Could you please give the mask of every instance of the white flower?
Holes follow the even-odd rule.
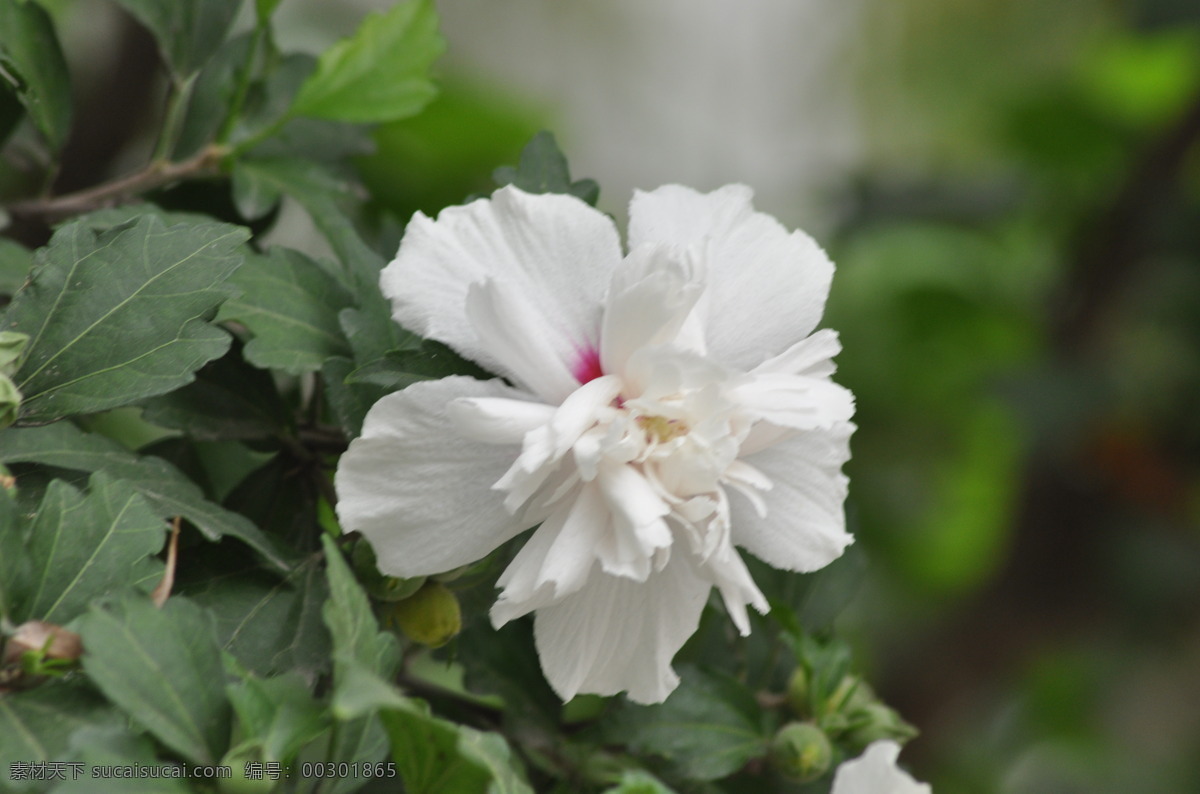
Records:
[[[836,771],[831,794],[931,794],[931,785],[917,782],[895,764],[901,747],[895,741],[881,740],[870,744],[862,755],[853,760],[842,763]]]
[[[734,546],[742,546],[775,567],[810,572],[836,559],[850,542],[843,515],[853,395],[830,380],[839,346],[834,331],[812,332],[822,313],[834,267],[812,239],[752,210],[750,189],[733,185],[705,195],[678,185],[633,196],[627,257],[611,219],[571,196],[528,194],[508,186],[487,199],[443,211],[435,221],[417,213],[381,281],[398,323],[446,344],[509,381],[453,377],[418,384],[378,401],[340,464],[336,481],[342,526],[362,532],[372,543],[382,572],[404,577],[437,573],[478,560],[525,529],[540,524],[499,579],[502,592],[490,615],[497,626],[535,610],[535,638],[545,675],[559,696],[627,691],[638,702],[661,702],[678,683],[670,660],[694,630],[714,585],[741,633],[749,633],[748,608],[769,609]]]

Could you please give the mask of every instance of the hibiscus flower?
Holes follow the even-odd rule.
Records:
[[[842,763],[836,771],[831,794],[931,794],[932,789],[929,784],[918,782],[896,765],[901,746],[894,741],[882,740],[873,743],[856,759]]]
[[[502,591],[490,614],[496,626],[534,611],[536,646],[547,679],[564,701],[581,692],[609,695],[624,691],[636,702],[661,702],[679,683],[670,662],[697,625],[713,586],[740,632],[750,632],[747,607],[769,610],[736,548],[740,546],[777,568],[813,572],[837,558],[850,542],[843,515],[853,396],[830,379],[840,343],[832,330],[817,331],[834,266],[812,239],[753,209],[750,189],[735,184],[707,194],[672,185],[633,196],[626,255],[612,219],[575,198],[503,188],[489,198],[445,210],[435,220],[417,213],[380,281],[400,325],[446,345],[504,379],[447,378],[418,383],[378,401],[341,461],[336,478],[341,523],[369,539],[383,573],[403,577],[433,574],[474,562],[531,527],[537,527],[497,581]]]

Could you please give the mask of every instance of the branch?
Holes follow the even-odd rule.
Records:
[[[140,171],[87,189],[59,196],[17,202],[4,207],[13,217],[32,218],[51,222],[89,211],[119,205],[139,195],[184,179],[218,174],[218,164],[228,151],[224,147],[208,146],[189,159],[180,162],[158,161],[152,162]]]

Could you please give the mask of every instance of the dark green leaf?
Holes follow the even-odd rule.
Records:
[[[77,624],[85,649],[83,669],[106,697],[173,750],[195,763],[214,764],[223,755],[229,738],[230,708],[224,692],[224,671],[210,616],[192,603],[180,597],[171,597],[160,610],[147,599],[130,597],[104,607],[93,607]]]
[[[437,17],[432,0],[407,0],[385,12],[368,15],[354,36],[335,45],[321,56],[316,73],[303,84],[292,110],[296,114],[359,123],[381,122],[412,116],[421,110],[437,93],[428,76],[429,68],[444,49],[444,42],[437,30]]]
[[[65,142],[71,125],[71,93],[67,66],[49,14],[38,3],[25,0],[0,0],[0,92],[11,90],[25,108],[37,129],[56,152]]]
[[[231,278],[230,283],[241,290],[241,295],[224,302],[216,321],[237,321],[246,327],[253,336],[243,351],[247,360],[260,368],[281,370],[294,375],[319,370],[327,358],[350,353],[338,322],[338,312],[351,304],[352,299],[337,281],[312,260],[297,251],[274,247],[266,256],[251,256],[242,268]]]
[[[312,697],[309,684],[295,671],[286,675],[267,679],[250,676],[238,683],[227,687],[227,693],[238,719],[242,741],[238,748],[258,748],[261,759],[288,764],[294,760],[302,747],[319,736],[328,727],[329,719],[327,711]]]
[[[345,381],[355,369],[354,362],[346,358],[338,357],[327,360],[322,369],[322,380],[325,386],[325,394],[335,419],[347,435],[352,438],[361,434],[362,423],[368,411],[388,390],[380,386],[364,382],[350,384]]]
[[[37,619],[63,625],[81,613],[93,599],[132,584],[155,582],[162,575],[162,563],[149,557],[163,548],[167,526],[127,484],[99,472],[92,475],[87,497],[62,481],[52,482],[32,523],[25,558],[28,569],[28,592],[12,594],[12,611],[18,621]]]
[[[59,679],[49,681],[33,690],[0,696],[0,769],[7,780],[12,762],[34,762],[60,759],[66,754],[71,735],[78,729],[94,726],[116,727],[127,720],[90,688],[78,681]]]
[[[242,262],[239,246],[249,236],[245,229],[217,223],[167,226],[151,215],[128,225],[97,233],[83,220],[61,228],[39,255],[30,283],[16,294],[4,318],[5,329],[31,335],[28,357],[15,379],[25,398],[21,417],[28,422],[43,422],[74,414],[95,412],[170,391],[190,381],[194,370],[229,349],[229,336],[203,319],[226,295],[222,284]]]
[[[593,180],[587,178],[571,182],[567,161],[551,133],[542,130],[523,148],[518,167],[501,167],[494,172],[493,178],[498,186],[513,185],[529,193],[557,193],[573,195],[591,205],[595,205],[599,196],[599,185]]]
[[[324,619],[332,638],[335,657],[335,687],[336,683],[336,664],[339,658],[355,661],[368,671],[387,678],[394,672],[399,659],[398,648],[394,636],[380,631],[366,595],[343,558],[336,544],[327,536],[321,536],[325,551],[330,597],[323,610]]]
[[[292,564],[289,553],[245,518],[208,501],[193,482],[164,460],[151,456],[138,456],[110,440],[96,434],[88,434],[66,421],[43,427],[31,428],[10,428],[0,435],[0,463],[27,462],[86,472],[103,471],[137,491],[161,518],[182,516],[212,541],[224,536],[236,537],[258,552],[275,567],[286,571]]]
[[[300,567],[284,581],[260,572],[210,578],[197,588],[183,586],[189,597],[206,608],[214,615],[219,643],[250,670],[263,676],[293,669],[314,676],[329,670],[330,638],[322,620],[321,609],[329,594],[323,573],[317,565],[309,563]]]
[[[235,349],[221,359],[211,362],[199,371],[194,382],[168,394],[142,401],[143,418],[160,427],[179,429],[196,440],[237,440],[260,439],[282,433],[289,418],[270,374],[245,364],[235,344]]]
[[[177,81],[188,78],[200,69],[220,46],[241,4],[241,0],[116,0],[149,29],[156,39],[163,58]]]
[[[685,776],[699,780],[715,780],[732,774],[751,760],[766,755],[770,738],[765,721],[752,693],[744,686],[725,674],[697,668],[680,669],[682,683],[661,705],[637,706],[626,701],[602,720],[601,727],[605,740],[626,745],[630,750],[665,757]]]
[[[177,765],[167,764],[158,760],[153,743],[145,735],[136,735],[125,726],[86,726],[75,731],[71,737],[69,759],[85,765],[85,773],[76,779],[69,772],[65,782],[60,783],[52,790],[57,794],[187,794],[192,791],[183,781],[171,776],[182,771]],[[138,767],[148,769],[159,769],[158,776],[142,778],[94,777],[88,773],[96,766]]]
[[[389,351],[383,358],[369,363],[351,372],[346,381],[350,384],[359,383],[369,383],[394,391],[421,380],[435,379],[456,375],[465,375],[479,379],[491,379],[495,376],[459,355],[449,347],[433,340],[424,340],[418,349]]]
[[[204,146],[213,140],[224,124],[233,104],[239,78],[244,69],[248,68],[252,54],[252,35],[247,33],[228,40],[221,46],[201,72],[194,83],[188,105],[175,147],[174,156],[178,161],[196,153]]]

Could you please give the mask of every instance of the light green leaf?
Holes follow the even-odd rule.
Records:
[[[28,422],[43,422],[74,414],[95,412],[172,390],[190,381],[194,370],[229,349],[229,336],[203,319],[226,295],[222,284],[243,261],[239,245],[249,237],[246,229],[218,223],[180,224],[167,228],[158,217],[145,216],[130,224],[97,233],[83,219],[57,231],[46,248],[39,250],[31,282],[16,293],[0,328],[30,334],[31,340],[27,359],[15,379],[25,398],[21,417]]]
[[[281,581],[262,572],[247,573],[210,579],[200,588],[186,591],[189,597],[214,614],[219,644],[249,670],[264,676],[293,669],[312,676],[329,670],[330,637],[322,621],[321,610],[328,596],[324,574],[318,566],[310,563],[296,569],[286,580]]]
[[[0,92],[11,90],[25,108],[37,129],[55,152],[65,143],[71,124],[71,93],[67,66],[49,14],[38,3],[25,0],[0,0]]]
[[[264,26],[268,24],[271,16],[282,0],[255,0],[255,6],[257,21],[260,26]]]
[[[12,762],[34,762],[60,759],[66,754],[71,736],[76,730],[90,726],[120,726],[126,719],[82,682],[59,679],[49,681],[32,690],[0,696],[0,769],[7,780]]]
[[[35,463],[86,472],[102,471],[123,481],[143,497],[152,510],[163,519],[181,515],[212,541],[227,536],[238,538],[263,556],[270,564],[282,570],[290,569],[293,563],[291,554],[244,517],[207,500],[195,484],[167,461],[153,456],[139,456],[114,442],[97,434],[88,434],[68,422],[59,422],[48,426],[31,428],[9,428],[0,434],[0,463]]]
[[[177,81],[188,78],[199,70],[220,46],[241,4],[241,0],[115,0],[150,30],[157,42],[163,58]]]
[[[429,68],[444,49],[444,42],[437,30],[437,17],[432,0],[407,0],[385,12],[368,15],[354,36],[336,44],[321,56],[316,73],[304,83],[291,111],[296,114],[343,121],[365,123],[389,121],[414,115],[433,99],[437,91],[428,76]]]
[[[625,701],[602,720],[602,735],[608,741],[624,744],[632,751],[665,757],[685,776],[699,780],[714,780],[733,774],[752,759],[763,757],[767,752],[770,734],[762,713],[753,696],[746,687],[723,673],[695,668],[681,668],[682,683],[662,704],[641,707]]]
[[[163,565],[150,557],[163,547],[167,526],[128,485],[97,471],[91,478],[87,497],[60,480],[52,481],[32,522],[25,557],[29,569],[28,592],[13,594],[13,613],[18,621],[37,619],[63,625],[81,613],[93,599],[132,584],[160,579]]]
[[[225,302],[216,318],[218,322],[238,321],[254,335],[242,352],[248,362],[265,369],[277,369],[294,375],[319,370],[326,359],[350,352],[338,323],[338,312],[352,303],[351,296],[315,262],[297,251],[274,247],[267,255],[250,257],[242,268],[231,278],[230,283],[241,290],[241,295]]]
[[[160,610],[147,599],[129,597],[105,607],[94,606],[77,624],[86,650],[82,658],[84,671],[109,700],[116,704],[167,746],[194,763],[215,764],[227,748],[231,713],[224,691],[224,671],[210,616],[192,603],[178,596],[170,598]]]
[[[227,687],[227,693],[237,716],[243,740],[238,749],[258,748],[262,760],[290,764],[304,745],[318,737],[329,725],[328,712],[312,696],[309,684],[295,671],[286,675],[267,679],[249,676],[242,681]]]

